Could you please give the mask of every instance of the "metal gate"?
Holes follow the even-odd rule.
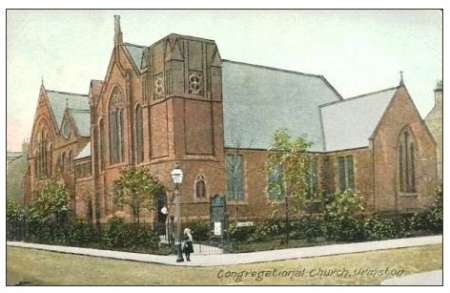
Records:
[[[155,199],[156,210],[154,222],[154,231],[155,231],[160,235],[162,235],[166,233],[166,219],[167,215],[162,213],[162,211],[163,207],[167,207],[167,201],[166,194],[163,192],[160,193],[155,195]]]
[[[214,235],[219,236],[223,237],[226,223],[226,201],[224,196],[222,196],[215,194],[210,200],[210,217],[211,225],[214,230]]]

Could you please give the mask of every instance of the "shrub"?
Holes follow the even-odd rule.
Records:
[[[296,221],[291,229],[292,232],[290,236],[294,239],[305,239],[308,241],[312,241],[320,237],[322,237],[326,234],[325,223],[322,217],[318,216],[309,216],[302,217],[299,221]]]
[[[159,245],[159,237],[157,234],[141,225],[135,224],[126,224],[122,218],[117,217],[113,217],[107,222],[107,227],[103,233],[102,237],[103,243],[107,248],[117,248],[131,250],[147,251],[150,250],[157,250]]]
[[[364,211],[363,200],[359,194],[350,190],[346,190],[343,192],[334,194],[330,201],[326,204],[325,209],[325,214],[328,219],[341,220],[352,218],[355,214]]]
[[[251,235],[256,231],[256,227],[254,226],[238,227],[234,224],[230,224],[228,230],[228,235],[227,235],[230,240],[238,242],[244,242],[248,241]]]
[[[123,219],[115,216],[108,220],[106,229],[104,231],[102,237],[103,242],[106,247],[113,248],[121,248],[126,246],[127,236],[127,228]]]
[[[189,227],[192,231],[194,241],[208,241],[211,235],[211,231],[210,224],[207,222],[194,222],[190,224],[185,227]]]
[[[9,199],[7,202],[6,214],[7,226],[7,240],[22,240],[24,232],[23,230],[25,219],[25,209],[14,201]]]
[[[254,229],[246,229],[250,231],[250,234],[247,240],[250,242],[257,241],[263,241],[273,237],[277,228],[273,229],[273,227],[272,223],[268,222],[264,222],[258,224],[254,226]],[[250,228],[248,227],[241,227],[240,229],[246,228]]]
[[[75,219],[72,223],[70,229],[69,239],[68,240],[71,245],[84,246],[89,243],[93,241],[95,237],[94,235],[95,233],[90,225],[86,223],[81,219]]]
[[[427,215],[428,226],[429,230],[435,233],[442,233],[443,229],[443,212],[442,208],[438,209],[433,208]]]
[[[364,226],[362,220],[355,218],[356,214],[364,210],[362,199],[360,195],[350,190],[346,190],[341,193],[337,193],[330,199],[325,208],[325,216],[327,236],[330,239],[342,241],[347,241],[364,240],[364,234],[363,230]]]
[[[394,221],[390,218],[371,217],[364,223],[364,228],[366,239],[371,240],[379,240],[392,238],[396,238],[398,229],[397,229]]]
[[[434,198],[434,202],[432,207],[429,213],[427,218],[428,218],[429,229],[432,231],[436,233],[442,233],[443,229],[443,190],[441,185],[439,185],[435,190]]]

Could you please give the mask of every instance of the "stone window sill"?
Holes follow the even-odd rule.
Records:
[[[401,192],[398,194],[402,197],[417,197],[417,193],[415,192]]]

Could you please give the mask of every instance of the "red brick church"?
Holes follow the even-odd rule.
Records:
[[[154,214],[142,215],[149,221],[158,221],[160,208],[167,204],[170,212],[173,188],[169,174],[177,161],[185,173],[182,188],[182,215],[185,220],[206,220],[210,218],[210,198],[225,194],[229,218],[243,221],[269,217],[273,203],[280,200],[279,195],[267,192],[268,177],[259,171],[264,167],[268,148],[277,129],[285,128],[292,137],[302,136],[313,142],[310,153],[313,157],[312,184],[316,193],[332,193],[350,188],[363,195],[369,211],[405,211],[423,208],[428,205],[437,177],[435,142],[414,104],[402,80],[398,86],[354,97],[344,99],[323,76],[273,68],[222,59],[215,41],[191,36],[171,34],[149,46],[140,46],[124,42],[119,17],[115,17],[114,45],[104,80],[91,80],[87,95],[50,90],[41,85],[29,147],[26,179],[26,202],[34,201],[39,188],[50,178],[56,178],[65,183],[69,191],[72,207],[77,216],[97,222],[104,222],[119,209],[113,204],[114,183],[123,168],[146,167],[165,185],[166,193],[159,195]]]

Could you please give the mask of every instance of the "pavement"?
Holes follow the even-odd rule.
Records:
[[[194,253],[191,258],[192,262],[177,263],[174,255],[165,256],[95,249],[64,246],[60,246],[20,242],[12,242],[8,241],[7,245],[11,247],[18,247],[50,251],[64,253],[123,260],[153,263],[181,266],[200,266],[204,267],[243,264],[274,261],[336,255],[356,253],[390,249],[412,247],[436,244],[442,244],[442,235],[434,236],[407,238],[388,240],[364,242],[307,247],[244,253],[203,255]]]
[[[436,271],[427,272],[423,273],[413,274],[398,278],[389,279],[382,282],[381,285],[390,285],[409,286],[420,285],[429,286],[434,285],[439,286],[443,285],[442,278],[442,270],[438,270]]]

